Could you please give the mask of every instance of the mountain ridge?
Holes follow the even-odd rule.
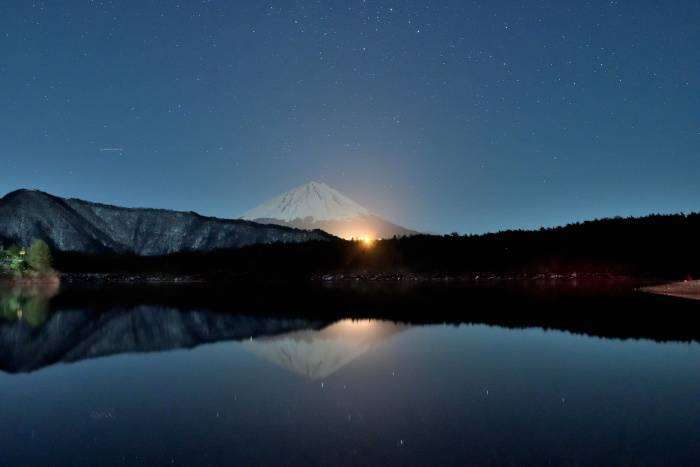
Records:
[[[326,233],[318,232],[300,231],[279,226],[267,226],[243,220],[205,217],[196,213],[154,208],[131,208],[91,202],[75,198],[62,198],[37,190],[20,189],[9,193],[0,199],[0,241],[28,245],[38,239],[43,239],[53,248],[60,251],[95,253],[109,252],[150,256],[187,251],[208,251],[218,248],[241,247],[259,243],[288,242],[330,239]]]

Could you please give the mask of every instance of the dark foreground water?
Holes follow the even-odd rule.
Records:
[[[658,341],[646,338],[604,338],[579,332],[582,310],[574,308],[573,332],[534,327],[503,327],[468,318],[483,315],[485,304],[508,298],[490,310],[502,321],[517,319],[501,310],[518,309],[521,322],[535,315],[568,314],[562,304],[582,303],[612,312],[604,304],[614,303],[620,314],[614,321],[631,319],[645,303],[655,305],[663,316],[685,315],[695,303],[630,293],[629,289],[580,294],[552,285],[545,294],[510,295],[511,287],[489,289],[490,301],[471,288],[448,287],[401,290],[336,290],[305,290],[301,296],[273,284],[231,296],[225,312],[221,297],[210,304],[202,289],[71,288],[46,300],[39,292],[4,291],[0,327],[0,464],[10,465],[550,465],[700,465],[700,346],[696,340]],[[361,307],[356,316],[400,312],[384,309],[394,303],[421,302],[428,295],[434,308],[423,310],[422,325],[373,319],[323,319],[324,310],[280,311],[279,306],[318,305],[310,293],[322,294],[324,307],[336,300],[342,310]],[[471,313],[462,309],[472,301],[480,306]],[[462,313],[445,314],[445,308],[457,306]],[[557,327],[566,327],[566,320],[551,318]],[[429,315],[450,324],[430,323]]]

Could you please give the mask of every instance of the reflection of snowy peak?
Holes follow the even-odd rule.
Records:
[[[255,221],[255,222],[282,225],[303,229],[321,229],[334,235],[348,239],[352,237],[358,238],[368,236],[372,238],[385,238],[397,235],[411,235],[417,232],[395,225],[375,215],[365,208],[324,183],[309,182],[274,198],[243,214],[240,219]]]
[[[309,379],[315,379],[327,377],[364,353],[368,350],[369,345],[346,340],[317,338],[312,341],[296,340],[288,336],[280,339],[247,341],[242,342],[243,347],[277,364],[286,369]]]
[[[391,322],[371,320],[351,320],[347,319],[336,322],[329,326],[320,330],[309,330],[295,331],[282,335],[264,337],[242,341],[242,347],[294,373],[310,379],[326,378],[368,351],[377,344],[409,328],[410,326]]]

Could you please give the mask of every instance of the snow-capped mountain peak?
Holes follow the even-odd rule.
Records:
[[[320,229],[344,239],[358,238],[389,238],[396,235],[412,235],[418,233],[396,225],[374,214],[365,208],[324,183],[309,182],[272,199],[243,214],[238,218],[266,224],[276,224],[306,230]]]
[[[310,218],[314,221],[359,219],[363,215],[371,214],[369,210],[351,200],[326,184],[324,183],[310,182],[297,187],[270,200],[243,214],[240,218],[245,220],[268,219],[275,219],[288,222]]]

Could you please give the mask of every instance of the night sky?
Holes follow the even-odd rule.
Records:
[[[681,1],[307,1],[53,1],[3,0],[0,4],[0,196],[17,188],[35,188],[55,195],[131,207],[157,207],[231,218],[307,181],[324,182],[379,215],[402,226],[424,232],[472,234],[513,229],[535,229],[606,217],[700,211],[700,1]]]

